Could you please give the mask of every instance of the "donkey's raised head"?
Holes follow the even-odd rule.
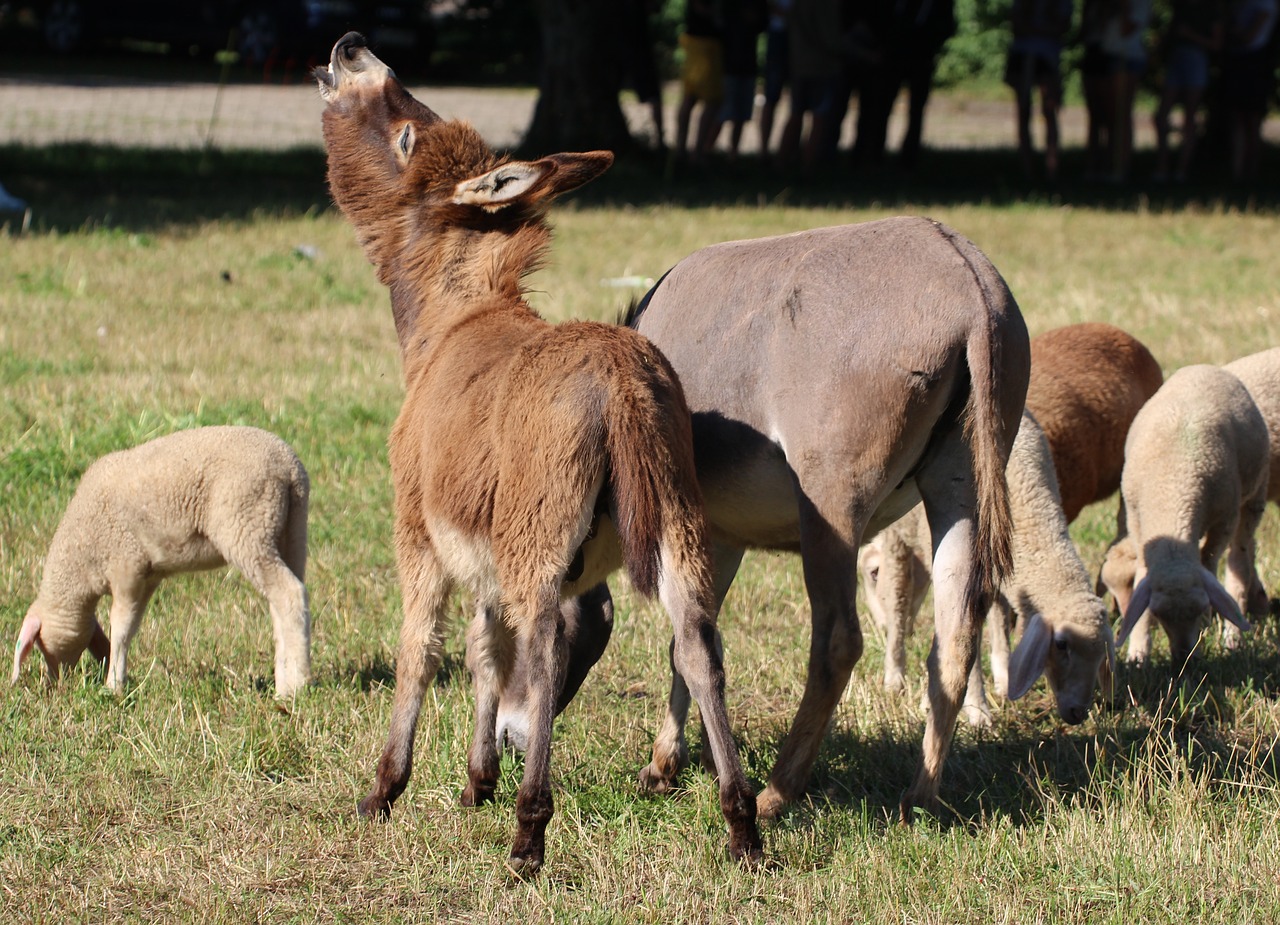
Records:
[[[444,120],[405,89],[392,70],[370,51],[363,36],[353,32],[342,37],[333,48],[329,64],[313,71],[326,104],[322,122],[328,157],[328,179],[334,199],[355,226],[366,252],[387,284],[388,268],[412,242],[449,229],[509,232],[522,225],[535,233],[523,249],[525,258],[532,266],[548,234],[540,215],[550,200],[591,180],[610,166],[614,157],[607,151],[553,155],[531,162],[499,160],[470,123]]]

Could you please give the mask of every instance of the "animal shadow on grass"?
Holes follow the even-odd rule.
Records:
[[[1019,826],[1038,825],[1055,806],[1097,806],[1115,792],[1137,786],[1160,793],[1179,775],[1208,781],[1228,795],[1261,781],[1280,785],[1280,760],[1270,728],[1254,728],[1238,706],[1241,692],[1268,702],[1280,693],[1280,661],[1270,640],[1229,652],[1217,650],[1194,665],[1185,685],[1176,688],[1168,658],[1154,658],[1144,666],[1120,666],[1114,706],[1108,708],[1097,702],[1088,722],[1076,728],[1059,723],[1048,696],[997,709],[994,728],[981,731],[960,723],[944,774],[940,808],[927,823],[948,830],[958,827],[972,831],[1000,816]],[[825,739],[805,795],[781,817],[780,827],[822,832],[818,817],[834,811],[859,815],[869,827],[883,831],[899,823],[899,798],[911,781],[919,758],[920,723],[855,732],[837,721]],[[759,781],[767,774],[786,731],[781,728],[741,744],[746,765]]]
[[[363,693],[368,693],[376,687],[394,688],[396,676],[394,657],[384,651],[362,659],[358,662],[321,675],[314,683],[326,687],[353,687]],[[463,655],[446,651],[434,680],[435,686],[442,688],[457,685],[470,685],[470,676]]]

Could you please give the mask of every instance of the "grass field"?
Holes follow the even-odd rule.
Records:
[[[1266,922],[1280,917],[1280,792],[1277,623],[1266,620],[1236,653],[1207,641],[1202,687],[1167,697],[1170,668],[1162,637],[1150,667],[1122,672],[1120,705],[1071,728],[1059,725],[1043,683],[1018,705],[998,704],[992,732],[960,729],[942,785],[947,811],[908,830],[896,824],[896,804],[917,762],[925,633],[910,650],[908,695],[890,698],[879,687],[884,647],[868,622],[868,645],[818,760],[807,798],[763,832],[770,865],[754,872],[730,865],[713,783],[693,769],[676,797],[642,797],[635,783],[660,719],[666,688],[667,618],[614,579],[619,618],[610,650],[557,726],[553,763],[557,811],[548,832],[548,867],[530,883],[505,874],[520,761],[506,758],[496,806],[459,808],[471,722],[471,688],[462,660],[463,599],[420,727],[415,775],[387,825],[357,822],[353,805],[368,789],[387,728],[399,619],[385,441],[402,393],[388,300],[340,216],[325,208],[319,158],[225,161],[189,173],[180,159],[81,152],[7,153],[7,164],[51,203],[32,234],[3,238],[0,264],[0,633],[12,640],[37,586],[46,546],[81,473],[98,455],[181,428],[213,423],[251,423],[277,432],[297,449],[312,475],[309,578],[315,684],[286,709],[272,700],[272,641],[265,603],[234,573],[173,578],[158,592],[132,648],[130,691],[115,699],[87,663],[50,691],[30,663],[18,685],[0,695],[0,920],[7,922],[301,922],[496,921],[579,922]],[[1191,362],[1223,362],[1280,342],[1275,209],[1204,197],[1178,200],[989,197],[952,192],[878,200],[813,186],[788,193],[708,195],[695,207],[632,192],[623,173],[558,212],[554,260],[531,280],[531,302],[549,318],[612,318],[637,289],[601,285],[605,279],[658,277],[675,259],[708,242],[923,211],[971,236],[1005,274],[1033,333],[1091,318],[1119,324],[1147,343],[1168,372]],[[796,558],[750,554],[723,610],[730,712],[752,781],[763,783],[802,688],[809,616]],[[1089,507],[1072,529],[1087,565],[1095,571],[1114,526],[1113,502]],[[1280,587],[1280,520],[1269,510],[1260,532],[1260,574],[1269,588]],[[97,156],[116,180],[105,190],[77,165]]]

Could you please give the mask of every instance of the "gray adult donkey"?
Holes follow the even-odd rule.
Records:
[[[800,551],[812,613],[812,638],[803,699],[758,805],[759,816],[773,816],[802,793],[826,728],[864,646],[855,604],[857,550],[862,542],[922,500],[933,537],[936,635],[928,663],[930,708],[919,771],[901,801],[902,818],[909,823],[915,806],[933,809],[986,609],[1010,565],[1011,522],[1004,468],[1019,424],[1030,366],[1028,336],[1021,314],[1002,277],[975,245],[946,226],[921,218],[902,217],[712,246],[694,253],[671,269],[636,307],[629,322],[663,350],[681,379],[693,416],[696,464],[708,511],[716,571],[717,605],[722,602],[747,548]],[[598,588],[593,598],[565,604],[570,657],[559,707],[564,706],[604,647],[613,619],[606,592]],[[676,672],[666,717],[640,781],[655,791],[667,790],[688,759],[684,733],[690,695]],[[503,693],[498,732],[519,747],[525,727],[523,677],[518,665]]]

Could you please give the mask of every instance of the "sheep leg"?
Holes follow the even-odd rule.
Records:
[[[975,656],[970,670],[962,709],[966,720],[970,725],[979,728],[990,728],[993,721],[985,690],[985,680],[983,675],[981,662],[975,647]]]
[[[998,595],[988,612],[986,629],[991,657],[991,667],[994,689],[999,696],[1006,697],[1008,692],[1008,676],[1010,652],[1009,637],[1012,620],[1012,611],[1002,595]]]
[[[496,605],[478,603],[476,614],[468,628],[466,640],[466,661],[473,678],[476,703],[474,736],[468,755],[468,782],[461,795],[462,806],[476,806],[493,800],[499,772],[500,761],[496,731],[499,702],[515,660],[515,647],[512,635],[506,626]]]
[[[885,652],[884,687],[891,692],[901,692],[905,686],[906,642],[914,615],[910,609],[914,594],[912,561],[902,561],[891,553],[900,551],[904,544],[896,543],[891,545],[884,558],[874,590],[867,588],[868,600],[874,594],[882,610],[886,610],[885,619],[886,635]]]
[[[1228,550],[1224,584],[1229,595],[1238,603],[1241,613],[1256,616],[1264,616],[1267,610],[1266,594],[1257,575],[1256,566],[1256,545],[1255,532],[1264,512],[1266,499],[1264,492],[1248,500],[1241,507],[1239,519]],[[1240,629],[1229,621],[1223,620],[1223,643],[1229,649],[1236,649],[1243,639]]]
[[[274,678],[277,698],[293,697],[310,679],[310,620],[308,595],[304,584],[293,568],[277,555],[256,560],[229,559],[267,600],[272,621],[275,650]]]
[[[978,642],[982,626],[982,615],[990,601],[966,600],[970,574],[975,566],[973,555],[975,537],[973,485],[952,483],[950,504],[967,504],[962,508],[951,507],[950,513],[929,511],[929,521],[934,539],[933,562],[933,618],[936,625],[928,662],[929,690],[929,715],[925,722],[922,755],[913,782],[901,799],[902,822],[910,824],[916,808],[931,811],[936,807],[942,772],[955,732],[955,726],[978,652]],[[966,489],[966,498],[954,498]]]
[[[557,694],[562,686],[567,658],[567,646],[556,584],[542,593],[540,602],[530,607],[512,607],[515,614],[532,612],[532,619],[524,623],[521,643],[528,660],[528,709],[529,721],[524,773],[516,798],[517,833],[510,852],[508,867],[519,877],[536,873],[543,863],[545,851],[545,831],[555,809],[550,784],[551,739]]]
[[[808,489],[801,497],[800,519],[803,572],[811,605],[811,640],[805,691],[766,787],[757,801],[761,817],[772,818],[803,792],[820,745],[854,667],[863,653],[863,638],[855,606],[856,584],[855,560],[860,532],[848,505],[830,505],[831,510],[818,511],[809,498],[818,496]]]
[[[1125,661],[1132,665],[1140,665],[1146,662],[1149,656],[1151,645],[1153,618],[1150,612],[1146,611],[1137,621],[1127,640]],[[1134,572],[1133,588],[1136,588],[1146,574],[1145,566],[1139,565]],[[1132,597],[1131,593],[1126,598],[1123,604],[1122,614],[1127,610],[1128,604]]]
[[[357,807],[362,817],[388,818],[394,802],[404,790],[411,774],[415,732],[423,697],[440,664],[443,650],[443,618],[450,586],[427,539],[414,536],[403,524],[397,524],[396,544],[404,613],[396,672],[396,686],[388,738],[378,765],[375,786]]]
[[[716,611],[712,603],[714,589],[707,588],[697,577],[705,572],[705,566],[693,561],[692,551],[678,548],[674,543],[663,542],[661,558],[659,596],[673,623],[673,665],[698,704],[704,727],[704,735],[711,749],[718,778],[721,809],[729,829],[729,855],[736,860],[754,862],[762,857],[762,845],[757,826],[756,798],[742,768],[732,733],[725,702],[725,674],[723,661],[717,648]]]
[[[112,601],[109,618],[111,627],[110,646],[106,683],[107,688],[118,694],[123,692],[127,681],[127,652],[149,600],[158,586],[158,581],[148,583],[139,576],[130,576],[126,579],[111,584]]]
[[[688,763],[688,750],[684,732],[691,697],[689,689],[677,668],[675,656],[675,641],[674,636],[668,648],[672,679],[666,714],[653,747],[651,763],[641,771],[639,779],[643,788],[654,793],[667,793],[674,788],[679,774]],[[714,593],[717,613],[737,572],[744,554],[744,549],[713,544],[712,550],[715,575]],[[702,764],[710,773],[715,774],[713,751],[703,747]],[[718,658],[723,656],[723,647],[717,629],[715,643]],[[708,742],[704,720],[703,733],[703,744]]]

